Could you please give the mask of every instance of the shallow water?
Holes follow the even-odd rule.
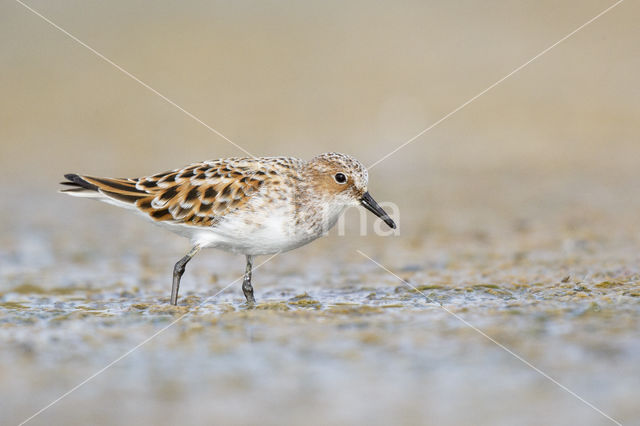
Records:
[[[481,234],[459,224],[465,221],[450,215],[446,226],[404,234],[406,228],[417,227],[408,217],[398,237],[331,236],[299,250],[277,256],[254,271],[257,307],[247,308],[239,286],[244,259],[210,249],[190,262],[183,280],[179,307],[168,306],[171,266],[188,248],[186,242],[110,206],[44,195],[50,210],[69,212],[56,220],[34,212],[19,218],[12,217],[2,235],[0,306],[0,364],[1,424],[17,424],[108,365],[117,362],[32,420],[30,424],[109,424],[118,423],[313,424],[367,422],[374,424],[610,424],[609,420],[515,357],[514,353],[617,420],[630,424],[639,419],[637,405],[640,386],[640,272],[638,268],[638,236],[624,227],[636,224],[619,222],[615,232],[604,232],[608,218],[582,214],[579,226],[563,217],[545,227],[527,226],[489,227]],[[395,277],[356,252],[360,250],[394,272]]]

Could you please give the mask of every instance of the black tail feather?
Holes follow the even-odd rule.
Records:
[[[95,191],[99,191],[99,187],[86,181],[80,176],[76,174],[65,174],[64,176],[69,182],[61,182],[61,184],[66,185],[82,188]]]

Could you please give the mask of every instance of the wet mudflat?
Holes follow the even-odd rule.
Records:
[[[640,274],[638,259],[639,237],[630,214],[611,228],[608,216],[582,213],[577,218],[564,213],[538,227],[535,221],[513,222],[478,233],[473,226],[450,225],[466,221],[453,215],[439,223],[416,224],[407,219],[397,237],[330,236],[300,250],[277,256],[254,271],[257,307],[246,307],[240,287],[244,258],[212,250],[205,251],[191,262],[183,279],[179,307],[168,306],[172,265],[188,248],[187,242],[111,207],[91,202],[74,202],[51,194],[46,199],[51,212],[72,208],[73,214],[56,219],[34,212],[19,218],[5,214],[2,238],[0,304],[0,424],[17,424],[128,352],[132,352],[32,420],[29,424],[314,424],[367,422],[374,424],[611,424],[609,420],[494,343],[498,342],[615,419],[630,424],[639,419],[637,404],[640,386]],[[407,285],[355,251],[361,250],[405,280]],[[419,231],[403,234],[411,226]]]

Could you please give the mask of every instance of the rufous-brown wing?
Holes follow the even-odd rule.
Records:
[[[183,168],[136,179],[102,178],[72,174],[64,175],[69,180],[62,184],[70,186],[65,192],[81,192],[98,193],[136,208],[156,221],[166,221],[196,226],[212,226],[222,217],[237,209],[241,209],[264,185],[279,185],[283,179],[282,173],[296,166],[297,159],[278,157],[260,159],[244,158],[223,159],[193,164]]]
[[[211,226],[221,217],[233,210],[240,208],[249,201],[252,195],[256,193],[269,177],[268,172],[251,167],[240,168],[221,163],[201,163],[179,170],[138,179],[136,187],[147,192],[148,196],[139,199],[134,203],[140,210],[148,214],[156,221],[173,221],[198,226]]]

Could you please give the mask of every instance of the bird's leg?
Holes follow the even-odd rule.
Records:
[[[173,272],[173,279],[171,295],[171,305],[177,305],[178,293],[179,291],[180,281],[185,269],[186,264],[199,252],[200,246],[196,245],[181,259],[175,264]]]
[[[246,268],[243,281],[242,289],[248,304],[254,304],[255,300],[253,292],[253,288],[251,283],[252,271],[253,256],[247,254],[246,258],[247,262],[246,264]]]

